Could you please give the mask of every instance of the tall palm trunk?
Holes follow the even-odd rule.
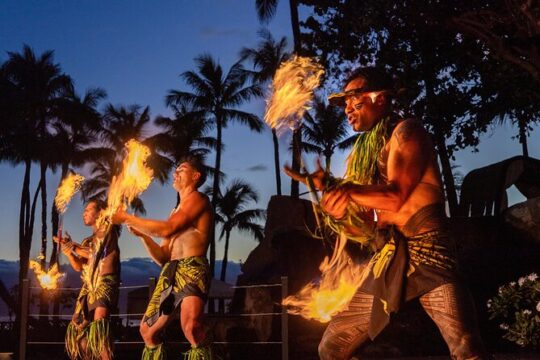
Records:
[[[301,47],[300,30],[298,12],[297,0],[289,0],[290,9],[291,17],[291,23],[293,35],[294,47],[295,52],[297,55],[301,55]],[[293,132],[292,147],[292,169],[299,172],[301,165],[301,150],[302,136],[300,128]],[[295,180],[291,180],[291,197],[295,198],[299,198],[299,182]]]
[[[290,9],[291,17],[291,23],[293,35],[294,47],[295,53],[300,55],[301,49],[300,28],[299,24],[298,7],[297,0],[289,0]]]
[[[52,236],[56,236],[58,235],[60,216],[53,201],[51,208],[51,224]],[[49,263],[52,265],[54,263],[58,264],[59,257],[57,244],[53,240],[52,245],[52,249]],[[62,165],[61,176],[59,186],[67,175],[69,168],[69,163],[63,163]]]
[[[519,136],[519,142],[521,143],[522,147],[523,156],[528,158],[529,156],[527,139],[526,128],[526,119],[524,114],[519,112],[518,116]]]
[[[293,132],[292,145],[292,169],[299,173],[301,165],[301,141],[302,143],[301,132],[299,128]],[[291,180],[291,197],[295,198],[299,198],[299,182],[295,180]]]
[[[272,129],[272,134],[274,149],[274,163],[275,167],[276,183],[276,187],[277,195],[282,195],[281,190],[281,181],[280,172],[281,174],[279,155],[279,144],[277,135],[275,129]]]
[[[40,254],[46,256],[47,244],[47,203],[46,180],[46,174],[47,166],[46,162],[42,160],[40,163],[40,175],[41,197],[41,250]],[[42,266],[45,266],[46,262],[46,258],[44,256],[41,262]]]
[[[331,171],[331,160],[333,153],[334,152],[330,149],[328,149],[324,151],[325,161],[325,171],[328,175]]]
[[[47,240],[47,201],[46,180],[46,176],[47,164],[44,160],[40,160],[40,176],[41,198],[41,247],[40,254],[44,256],[41,260],[42,269],[46,269],[46,262]],[[44,315],[48,314],[49,310],[49,303],[47,300],[48,291],[42,288],[40,295],[40,315]],[[47,322],[48,318],[44,317],[40,317],[41,322]]]
[[[216,119],[217,136],[216,137],[217,143],[215,165],[215,172],[213,184],[212,203],[215,212],[218,199],[220,179],[221,154],[222,134],[222,121],[221,117],[217,114]],[[213,278],[214,277],[215,263],[215,236],[212,236],[210,240],[210,272]],[[215,232],[215,226],[216,224],[214,220],[214,234]]]
[[[212,194],[212,206],[215,211],[219,195],[219,190],[221,158],[222,130],[222,120],[220,116],[216,114],[216,124],[217,134],[216,138],[217,146],[216,150],[215,169]],[[209,249],[210,255],[210,273],[213,279],[215,275],[215,271],[216,251],[215,249],[216,245],[215,239],[216,225],[216,221],[214,218],[214,223],[212,229],[212,233],[210,239]],[[208,313],[215,313],[215,305],[213,300],[208,303]]]
[[[435,143],[440,161],[446,196],[448,203],[450,214],[450,216],[457,215],[458,211],[457,190],[456,192],[455,180],[452,171],[452,167],[450,161],[450,157],[446,146],[445,139],[442,129],[438,125],[433,119],[437,118],[432,106],[435,95],[433,83],[434,81],[427,76],[425,80],[426,88],[426,94],[427,112],[432,121],[434,134]]]
[[[21,196],[20,208],[19,227],[19,250],[20,254],[19,273],[19,284],[22,284],[22,280],[26,278],[28,270],[29,255],[30,249],[29,243],[27,243],[27,234],[28,222],[30,211],[30,191],[29,187],[30,183],[31,161],[26,159],[25,164],[25,171]]]
[[[52,236],[57,236],[59,227],[59,214],[53,201],[51,208],[51,222]],[[49,266],[56,264],[60,267],[59,260],[59,250],[56,242],[53,241],[51,254],[49,262]],[[53,315],[59,315],[60,309],[60,296],[55,296],[53,306]],[[68,172],[69,166],[67,163],[62,164],[62,169],[60,181],[59,185],[66,176]],[[59,320],[58,316],[54,316],[54,320],[55,324],[59,325]]]
[[[22,287],[23,279],[27,278],[29,260],[30,246],[30,242],[27,241],[27,234],[28,222],[30,211],[30,191],[29,187],[30,183],[31,163],[30,159],[25,159],[25,170],[21,195],[19,221],[19,281],[18,302],[15,325],[15,333],[19,335],[20,327],[20,318],[22,302]]]
[[[29,258],[33,233],[36,206],[41,186],[37,187],[31,203],[30,202],[29,182],[31,161],[26,159],[25,163],[26,169],[23,184],[23,191],[21,205],[24,201],[24,214],[20,214],[24,217],[23,232],[23,236],[19,240],[20,259],[19,268],[19,282],[18,305],[18,309],[15,326],[15,333],[18,334],[20,329],[20,318],[22,302],[22,280],[28,277]]]
[[[458,204],[456,187],[449,156],[444,137],[441,131],[436,131],[435,136],[436,145],[441,165],[443,178],[445,186],[445,190],[450,212],[450,216],[455,216],[458,212]]]
[[[228,261],[228,252],[230,235],[230,231],[226,231],[226,237],[225,239],[224,254],[221,269],[220,280],[222,281],[226,281],[226,272]]]

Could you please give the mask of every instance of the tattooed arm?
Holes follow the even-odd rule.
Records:
[[[433,153],[430,143],[428,134],[419,122],[414,120],[404,120],[395,128],[390,140],[387,171],[388,179],[387,184],[361,185],[350,184],[329,192],[324,195],[321,203],[324,209],[331,215],[338,219],[344,216],[350,201],[366,207],[382,210],[397,212],[402,206],[419,183],[424,173]]]

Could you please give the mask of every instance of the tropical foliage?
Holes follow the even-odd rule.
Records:
[[[341,109],[327,105],[324,101],[317,99],[312,110],[305,115],[305,122],[302,128],[304,141],[302,143],[303,150],[308,153],[315,153],[325,157],[325,172],[331,172],[331,159],[336,149],[345,150],[351,147],[354,143],[356,139],[356,135],[349,136],[349,127],[345,116]],[[312,117],[311,113],[315,114]]]
[[[223,130],[233,121],[247,126],[252,130],[258,132],[262,131],[263,125],[262,121],[255,115],[238,109],[239,106],[255,97],[263,95],[260,88],[257,84],[248,84],[249,74],[240,62],[236,63],[225,73],[220,65],[208,53],[195,58],[197,71],[186,71],[180,75],[188,86],[192,88],[192,92],[177,90],[170,90],[166,98],[167,105],[184,106],[192,108],[191,116],[202,118],[209,123],[216,129],[215,168],[212,191],[212,203],[215,208],[217,201],[217,196],[219,192],[221,164],[221,153],[223,145]],[[213,238],[210,245],[210,268],[213,275],[215,263],[215,242]]]
[[[256,48],[249,48],[245,47],[241,50],[240,55],[241,60],[250,60],[255,70],[252,76],[257,83],[263,88],[268,85],[270,81],[274,76],[281,63],[289,58],[290,54],[286,52],[287,44],[286,38],[282,37],[279,41],[276,41],[268,30],[263,29],[258,32],[261,39]],[[272,129],[272,136],[274,148],[274,164],[276,180],[276,193],[281,196],[281,176],[280,178],[281,167],[279,157],[279,144],[277,135],[275,129]]]
[[[540,281],[537,274],[533,273],[510,283],[500,287],[497,294],[487,302],[488,311],[491,319],[499,321],[499,327],[504,333],[503,337],[508,340],[513,342],[522,347],[530,347],[534,348],[540,346]]]
[[[247,205],[252,202],[257,203],[258,199],[258,194],[250,185],[241,180],[234,180],[225,190],[223,193],[220,192],[217,197],[216,208],[216,219],[221,225],[220,239],[225,238],[224,253],[220,277],[221,281],[225,281],[231,232],[235,229],[249,234],[259,241],[263,240],[263,226],[258,222],[265,219],[265,211],[262,209],[246,209]]]
[[[300,2],[313,9],[313,15],[308,16],[302,24],[306,31],[302,34],[303,44],[311,54],[319,57],[330,72],[329,85],[336,84],[351,67],[376,63],[385,67],[399,78],[402,86],[401,104],[411,104],[401,107],[404,116],[414,116],[421,119],[430,130],[439,155],[450,211],[454,214],[457,209],[457,198],[452,172],[452,159],[455,151],[468,146],[476,146],[482,133],[488,129],[493,121],[508,120],[520,122],[520,139],[523,144],[531,123],[537,122],[540,103],[534,76],[527,79],[523,67],[527,63],[539,63],[533,54],[538,42],[534,41],[538,26],[529,26],[530,14],[537,18],[537,11],[527,6],[528,1],[455,1],[451,2],[429,1],[357,1],[349,0],[336,3],[314,0],[304,0]],[[520,51],[520,63],[517,67],[508,57],[499,54],[508,54]],[[517,99],[524,91],[525,95],[522,99]],[[518,24],[517,18],[524,20]],[[470,21],[473,17],[479,21]],[[509,12],[507,6],[513,7]],[[534,72],[530,66],[525,67]]]

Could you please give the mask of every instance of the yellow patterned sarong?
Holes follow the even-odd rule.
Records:
[[[169,261],[163,267],[154,291],[148,305],[143,320],[148,326],[152,326],[157,320],[161,314],[169,315],[178,307],[183,299],[188,296],[197,296],[206,301],[211,280],[208,261],[204,256],[195,256]]]

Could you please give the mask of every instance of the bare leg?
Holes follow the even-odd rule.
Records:
[[[477,325],[476,315],[471,296],[467,288],[459,284],[449,283],[438,287],[424,295],[420,298],[420,302],[427,313],[436,324],[449,348],[452,359],[482,359],[487,358],[479,333]]]
[[[145,321],[141,321],[140,328],[140,333],[146,346],[153,347],[162,343],[161,334],[168,324],[172,319],[171,315],[167,315],[161,314],[157,320],[151,327],[147,325]]]
[[[204,342],[206,336],[204,326],[203,312],[204,308],[204,303],[202,299],[196,296],[187,296],[182,300],[180,318],[181,327],[187,339],[193,347],[197,346]]]
[[[94,321],[100,320],[103,319],[107,319],[109,316],[109,310],[105,307],[100,307],[102,306],[95,308],[94,315]],[[102,349],[101,353],[100,354],[102,360],[111,360],[112,356],[111,355],[107,349]]]
[[[356,349],[369,338],[368,334],[368,330],[372,307],[373,300],[373,296],[358,291],[352,299],[347,310],[343,311],[332,319],[327,328],[323,336],[319,345],[319,355],[322,360],[342,360],[349,359]]]

